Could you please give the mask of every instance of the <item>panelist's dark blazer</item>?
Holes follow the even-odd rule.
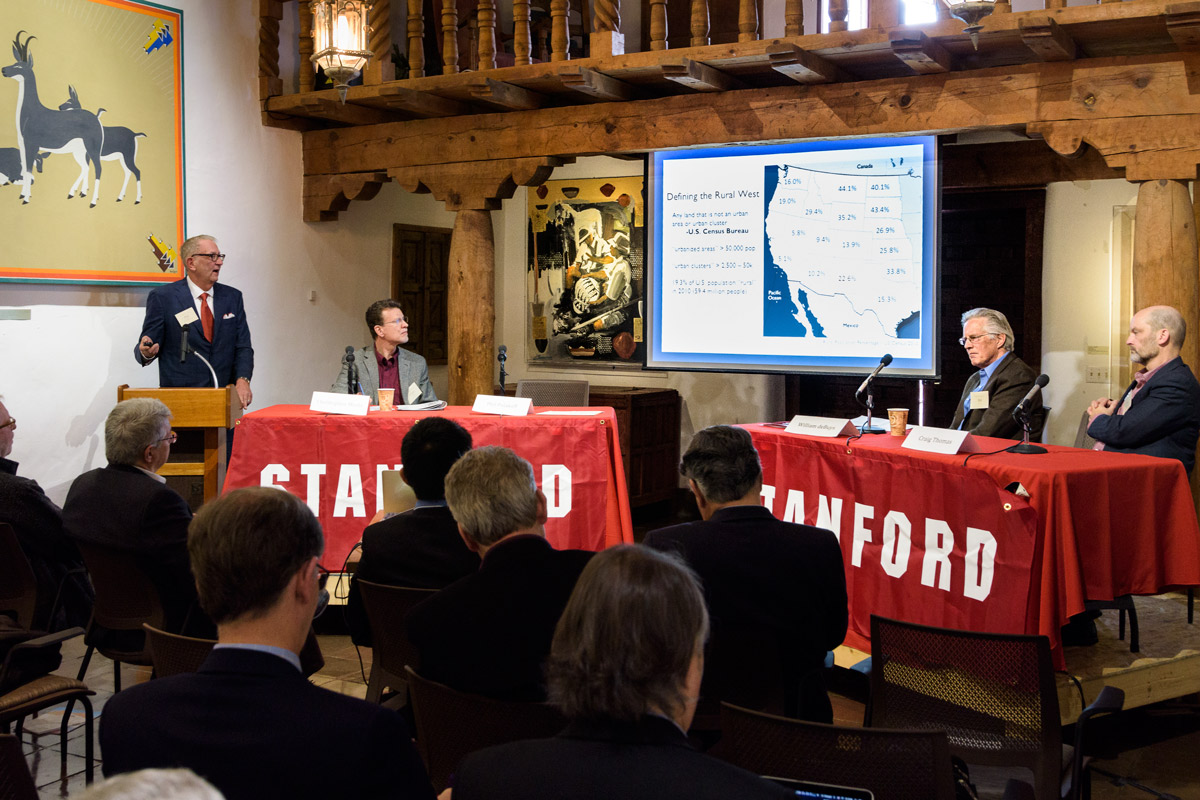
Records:
[[[445,505],[414,508],[367,527],[363,535],[361,557],[350,585],[346,610],[346,617],[352,638],[359,646],[371,646],[370,627],[357,583],[359,579],[386,585],[436,589],[440,589],[478,570],[481,558],[466,547],[451,512]]]
[[[424,676],[462,691],[504,699],[541,701],[545,699],[544,662],[548,654],[555,627],[578,578],[593,553],[580,550],[555,550],[542,536],[530,535],[503,541],[488,550],[478,571],[452,584],[413,608],[407,619],[408,636],[420,654],[419,672]]]
[[[759,631],[765,636],[776,636],[787,674],[800,675],[814,673],[801,698],[801,716],[819,721],[831,721],[832,710],[819,677],[826,653],[842,643],[848,626],[848,600],[841,547],[832,531],[778,520],[765,507],[757,506],[730,506],[716,511],[708,521],[698,521],[656,530],[645,536],[646,547],[680,554],[701,579],[711,620],[710,650],[725,638]],[[705,695],[710,697],[724,677],[717,674],[711,658],[706,673]]]
[[[104,775],[108,776],[148,768],[188,767],[216,786],[228,800],[366,798],[416,798],[432,800],[433,792],[406,725],[395,711],[313,685],[287,661],[270,653],[216,648],[196,673],[165,677],[125,689],[108,700],[99,726]]]
[[[989,393],[989,405],[987,409],[972,409],[967,416],[966,430],[975,435],[1015,439],[1023,438],[1022,426],[1012,417],[1012,412],[1033,386],[1038,375],[1029,366],[1010,351],[998,365],[984,388]],[[959,401],[950,428],[958,429],[963,420],[963,406],[970,393],[976,390],[979,384],[979,375],[977,370],[967,381]],[[1045,420],[1040,392],[1030,406],[1032,415],[1031,442],[1040,440]]]
[[[214,335],[211,343],[204,338],[200,317],[187,326],[189,345],[212,364],[220,387],[235,383],[238,378],[252,379],[253,370],[253,351],[241,292],[233,287],[218,283],[213,286],[211,297],[214,316]],[[155,288],[148,297],[141,336],[146,336],[161,346],[158,355],[160,387],[212,387],[212,374],[200,359],[189,356],[185,363],[180,363],[182,330],[174,316],[180,312],[195,307],[186,279]],[[151,362],[142,359],[139,348],[135,345],[134,352],[136,360],[143,366]]]
[[[1090,422],[1087,432],[1092,438],[1105,443],[1106,451],[1135,453],[1181,460],[1190,475],[1194,465],[1197,440],[1200,435],[1200,385],[1188,365],[1178,356],[1162,366],[1133,398],[1129,409],[1122,415],[1098,415]],[[1119,409],[1125,397],[1137,385],[1134,381],[1116,402]]]
[[[649,715],[637,723],[601,722],[572,722],[564,732],[550,739],[520,741],[489,748],[467,755],[454,776],[453,800],[615,800],[748,800],[791,797],[789,791],[741,769],[696,751],[672,721]]]
[[[64,529],[76,542],[87,542],[131,553],[139,566],[158,590],[164,606],[166,627],[173,632],[181,632],[186,618],[190,616],[187,633],[214,639],[216,629],[199,608],[187,547],[187,530],[193,514],[179,493],[132,466],[110,464],[82,474],[72,484],[63,508]]]

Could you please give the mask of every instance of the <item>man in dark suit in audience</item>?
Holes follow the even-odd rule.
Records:
[[[321,527],[304,502],[287,492],[265,486],[237,490],[203,506],[191,525],[189,547],[202,604],[218,625],[219,641],[198,672],[159,679],[124,690],[107,701],[101,721],[100,737],[105,775],[159,767],[188,767],[216,786],[229,800],[363,798],[433,798],[433,792],[406,725],[395,711],[309,684],[301,672],[299,656],[319,600],[318,564],[324,545]]]
[[[1143,366],[1119,400],[1099,398],[1089,405],[1088,434],[1099,442],[1095,449],[1113,452],[1129,452],[1181,460],[1189,475],[1194,467],[1197,440],[1200,435],[1200,384],[1180,355],[1186,334],[1185,320],[1177,310],[1168,306],[1153,306],[1140,311],[1132,317],[1127,343],[1132,361]]]
[[[700,577],[712,622],[711,654],[733,639],[761,642],[780,653],[785,688],[800,718],[829,723],[833,712],[821,679],[825,654],[843,642],[848,622],[848,602],[842,554],[838,540],[831,531],[777,520],[760,502],[763,472],[749,432],[733,426],[713,426],[696,433],[679,467],[697,501],[702,521],[673,526],[648,533],[644,543],[655,549],[678,552]],[[715,672],[726,659],[709,656],[704,697],[719,697],[728,692],[728,677]]]
[[[8,523],[13,529],[20,547],[29,562],[35,577],[37,592],[33,620],[20,620],[25,625],[34,629],[55,631],[68,627],[88,625],[93,597],[92,588],[86,574],[73,575],[62,583],[69,571],[84,566],[75,544],[64,533],[61,511],[45,494],[35,480],[17,476],[18,463],[8,458],[13,448],[16,421],[9,413],[4,404],[0,401],[0,523]],[[61,582],[63,586],[57,612],[52,609]]]
[[[63,508],[64,526],[71,539],[131,553],[158,591],[166,613],[164,623],[168,630],[211,639],[216,629],[196,604],[196,591],[187,553],[187,528],[193,516],[185,500],[156,473],[167,462],[176,435],[171,429],[171,412],[161,401],[151,398],[134,398],[115,405],[105,422],[105,448],[108,465],[82,474],[72,484]],[[114,646],[140,647],[141,634],[135,634],[133,641],[110,642]]]
[[[484,447],[467,452],[450,470],[445,481],[446,498],[466,545],[483,558],[479,571],[448,586],[414,608],[407,618],[408,636],[420,653],[420,674],[465,692],[505,699],[545,700],[544,666],[556,624],[578,578],[593,553],[579,550],[556,550],[545,540],[546,498],[536,485],[531,464],[505,447]]]
[[[346,614],[353,642],[363,646],[371,646],[370,628],[357,583],[359,579],[386,585],[439,589],[477,570],[480,564],[480,556],[467,548],[446,502],[444,484],[446,474],[456,461],[473,447],[470,433],[453,421],[442,417],[430,417],[418,421],[405,435],[401,443],[402,478],[412,488],[417,500],[413,508],[368,526],[363,535],[361,557],[350,585]]]

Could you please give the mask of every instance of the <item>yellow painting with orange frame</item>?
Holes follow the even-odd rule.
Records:
[[[185,233],[182,12],[165,6],[125,0],[58,0],[54,3],[25,0],[0,0],[0,37],[12,57],[0,58],[0,228],[4,233],[4,246],[0,248],[0,281],[87,283],[167,283],[183,275],[176,253]]]

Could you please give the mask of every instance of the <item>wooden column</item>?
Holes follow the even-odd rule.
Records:
[[[390,20],[390,0],[374,0],[369,14],[368,23],[370,27],[368,43],[368,48],[374,54],[363,71],[363,85],[374,85],[395,80],[395,66],[392,60],[392,40]],[[413,15],[410,3],[408,14],[410,31],[412,25]],[[422,24],[419,7],[416,16],[418,24]]]
[[[803,10],[803,5],[802,0],[785,0],[785,36],[799,36],[804,35]]]
[[[829,26],[829,32],[840,32],[848,30],[847,18],[848,14],[848,6],[846,0],[829,0],[828,8],[830,21]]]
[[[514,29],[513,35],[514,65],[528,65],[532,63],[532,43],[530,25],[530,5],[529,0],[513,0],[513,7]]]
[[[314,52],[314,43],[312,37],[312,15],[311,6],[305,2],[300,2],[298,7],[299,15],[299,80],[298,87],[300,93],[310,92],[314,90],[316,74],[316,68],[311,59]]]
[[[551,0],[550,8],[551,18],[551,60],[555,62],[569,60],[569,45],[570,41],[568,28],[569,0]]]
[[[1133,256],[1133,302],[1135,311],[1151,305],[1169,305],[1179,310],[1185,318],[1188,334],[1183,347],[1183,359],[1195,370],[1200,368],[1200,257],[1196,232],[1196,214],[1186,181],[1165,179],[1141,182],[1138,191]]]
[[[651,51],[668,49],[667,44],[668,24],[666,0],[650,0],[650,47]]]
[[[493,390],[493,363],[495,312],[495,256],[491,210],[459,210],[456,216],[449,255],[448,316],[448,359],[450,375],[449,405],[472,405],[477,394],[491,394]]]
[[[738,42],[757,41],[758,37],[759,20],[758,15],[758,8],[756,0],[740,0],[739,7],[738,25],[739,31]]]
[[[708,0],[692,0],[690,20],[691,46],[707,46],[709,42],[710,20]]]
[[[456,0],[442,0],[442,11],[441,28],[443,36],[443,74],[457,74],[459,70],[459,53],[457,33],[458,14]]]
[[[589,57],[607,57],[624,55],[624,38],[620,28],[620,5],[619,0],[595,0],[594,32],[589,36]]]
[[[902,22],[902,8],[900,0],[868,0],[867,19],[867,27],[888,29],[900,26]]]
[[[496,23],[497,14],[495,0],[478,0],[478,46],[477,50],[478,56],[477,62],[479,70],[490,70],[496,68],[496,54],[497,50]]]

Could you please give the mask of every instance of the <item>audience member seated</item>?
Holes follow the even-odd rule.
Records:
[[[433,798],[433,792],[406,725],[395,711],[310,684],[301,673],[299,656],[318,602],[319,558],[325,546],[320,525],[303,501],[277,488],[255,487],[233,491],[203,506],[190,526],[189,547],[201,603],[218,625],[218,642],[198,672],[154,680],[117,693],[106,703],[99,730],[105,776],[148,768],[187,767],[212,783],[230,800],[362,798]]]
[[[444,480],[451,466],[473,446],[470,433],[453,421],[438,416],[419,420],[405,435],[401,443],[402,478],[412,488],[417,500],[415,507],[368,526],[363,535],[361,556],[349,589],[346,617],[353,641],[362,646],[371,646],[370,628],[357,584],[358,579],[386,585],[439,589],[478,570],[481,558],[466,546],[445,500]]]
[[[743,638],[750,630],[778,643],[784,676],[799,676],[800,684],[791,690],[799,705],[795,711],[801,718],[829,723],[833,715],[822,677],[825,654],[843,641],[848,623],[848,600],[842,554],[837,538],[828,530],[776,520],[761,504],[762,472],[758,455],[748,431],[732,426],[713,426],[696,433],[679,466],[696,500],[703,521],[678,525],[648,533],[644,544],[655,549],[678,552],[701,579],[713,627],[710,656],[725,635]],[[713,696],[713,689],[706,683],[705,697]]]
[[[539,798],[546,800],[674,800],[785,798],[791,793],[747,772],[702,754],[690,747],[685,733],[694,714],[703,668],[703,651],[708,622],[703,595],[692,572],[672,556],[635,546],[621,545],[597,554],[585,569],[557,627],[549,660],[550,696],[570,722],[567,728],[555,738],[511,743],[482,750],[465,757],[456,774],[452,800]]]
[[[196,604],[196,590],[189,563],[187,547],[187,531],[192,515],[187,503],[156,472],[167,462],[176,434],[170,429],[171,413],[165,404],[153,398],[135,398],[116,404],[105,422],[105,448],[108,465],[82,474],[72,483],[63,510],[64,526],[71,539],[132,553],[137,563],[157,588],[164,608],[167,631],[212,639],[216,629]],[[136,650],[136,643],[127,644]]]
[[[147,769],[128,773],[104,780],[89,787],[79,796],[79,800],[224,800],[224,796],[209,783],[188,769]]]
[[[423,676],[466,692],[504,699],[537,701],[545,699],[543,668],[557,621],[581,572],[593,553],[579,550],[556,550],[545,540],[546,498],[536,485],[531,465],[507,448],[485,447],[469,451],[451,468],[445,480],[446,498],[467,547],[482,556],[480,570],[454,583],[417,605],[407,616],[408,637],[420,654],[419,671]]]
[[[93,597],[92,588],[85,573],[71,576],[65,583],[54,620],[49,618],[60,583],[70,570],[82,567],[83,563],[77,548],[64,532],[61,511],[45,494],[36,481],[16,476],[18,463],[9,459],[15,436],[16,420],[10,416],[6,407],[0,401],[0,521],[12,526],[21,548],[31,565],[37,584],[37,596],[33,621],[24,621],[35,628],[55,631],[74,626],[86,626],[90,617]]]

